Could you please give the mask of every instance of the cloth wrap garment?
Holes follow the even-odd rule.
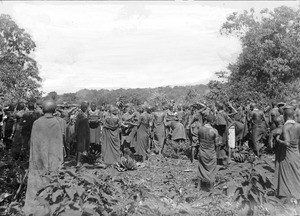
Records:
[[[153,140],[156,151],[161,151],[165,142],[166,136],[166,132],[164,122],[165,117],[165,113],[161,111],[162,112],[155,112],[153,118],[154,116],[154,135]]]
[[[104,163],[109,164],[113,164],[120,161],[120,154],[121,156],[120,147],[120,141],[121,143],[120,136],[120,128],[121,124],[120,119],[116,116],[110,116],[108,115],[105,119],[104,121],[102,135],[103,142],[102,145],[102,150],[103,159]]]
[[[63,161],[63,136],[61,126],[59,120],[51,114],[46,114],[34,122],[32,129],[31,137],[30,142],[30,151],[29,168],[27,188],[25,202],[24,211],[26,215],[30,215],[39,216],[47,215],[47,211],[49,214],[49,209],[39,203],[36,199],[36,193],[41,189],[47,185],[49,180],[42,175],[45,173],[58,170],[61,165]]]
[[[21,120],[25,112],[26,111],[22,110],[15,113],[15,133],[13,138],[12,147],[12,154],[15,159],[17,159],[20,155],[22,151],[23,147],[23,137],[21,131],[22,133],[22,122]]]
[[[281,146],[281,153],[278,159],[278,177],[277,194],[279,197],[283,197],[300,199],[300,156],[298,144],[300,139],[294,136],[297,135],[298,137],[299,129],[297,130],[297,126],[299,128],[299,124],[293,121],[289,122],[288,121],[284,124],[294,124],[289,130],[290,138],[290,146]]]
[[[140,115],[139,124],[137,130],[137,137],[135,149],[137,154],[142,156],[146,156],[149,152],[150,145],[149,144],[149,124],[151,119],[149,114],[144,112]]]
[[[90,128],[88,119],[86,114],[81,111],[81,112],[78,113],[75,125],[76,138],[77,142],[77,149],[76,147],[77,152],[81,152],[87,151],[89,150],[90,142]]]
[[[40,116],[41,115],[37,112],[35,111],[29,111],[25,112],[21,120],[22,125],[22,129],[21,134],[23,138],[23,146],[25,149],[29,149],[30,144],[29,142],[31,134],[32,128],[34,121],[38,119]]]
[[[215,128],[217,129],[219,136],[220,139],[219,140],[221,145],[218,145],[216,150],[218,159],[223,159],[227,158],[228,145],[227,144],[227,131],[228,133],[227,127],[228,123],[227,122],[228,117],[226,113],[223,110],[219,112],[218,113],[216,117],[216,124]]]
[[[256,152],[258,154],[262,146],[261,145],[260,141],[266,134],[266,127],[265,122],[261,121],[257,122],[253,122],[252,127],[251,138],[250,136],[252,143],[252,147],[255,153]]]
[[[202,181],[204,181],[212,183],[215,181],[215,177],[217,169],[216,170],[217,165],[217,161],[216,150],[215,151],[216,146],[215,142],[215,138],[210,136],[210,130],[215,130],[210,126],[205,126],[199,128],[199,139],[200,143],[199,150],[199,162],[198,166],[199,176]]]

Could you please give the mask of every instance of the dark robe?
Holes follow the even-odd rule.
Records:
[[[22,122],[21,120],[25,112],[24,110],[20,111],[17,111],[17,113],[15,113],[15,131],[12,144],[12,154],[15,159],[18,159],[21,154],[23,147],[23,141],[21,131],[22,133]]]
[[[7,149],[10,149],[12,144],[12,141],[10,137],[11,137],[13,131],[11,130],[13,130],[14,120],[13,116],[10,114],[9,114],[6,116],[8,117],[3,120],[4,122],[4,135],[3,140],[5,144]]]
[[[154,113],[153,112],[153,117],[154,133],[154,137],[153,141],[154,143],[154,147],[156,151],[161,151],[165,142],[166,136],[166,132],[164,122],[166,116],[164,112],[163,111],[159,111]]]
[[[273,130],[273,132],[270,136],[272,135],[272,137],[274,145],[275,161],[275,165],[274,184],[274,188],[277,188],[278,180],[278,174],[279,162],[280,156],[282,152],[284,146],[279,144],[277,140],[276,139],[277,136],[281,136],[282,134],[283,125],[282,125],[278,128]]]
[[[131,142],[130,147],[136,149],[137,141],[137,132],[138,126],[134,125],[133,124],[132,129],[129,135],[129,138]],[[139,124],[140,115],[142,115],[138,112],[135,112],[132,121],[135,124]]]
[[[216,116],[216,123],[215,128],[217,129],[220,139],[221,145],[218,145],[216,150],[217,152],[217,158],[219,159],[223,159],[227,158],[227,156],[226,152],[228,151],[227,138],[227,132],[228,120],[229,118],[225,111],[222,110],[218,112]]]
[[[29,150],[29,146],[30,144],[29,142],[31,134],[32,128],[34,121],[38,119],[40,116],[41,115],[37,112],[33,110],[31,111],[29,111],[25,112],[21,120],[22,128],[21,134],[23,138],[23,148]]]
[[[120,129],[121,123],[120,119],[116,116],[112,115],[107,115],[104,120],[102,137],[103,139],[102,148],[101,150],[103,158],[104,163],[109,164],[113,164],[120,161],[121,152],[120,149],[121,140],[120,139]]]
[[[200,179],[207,182],[212,183],[215,181],[216,170],[217,164],[216,145],[216,141],[218,134],[218,132],[214,128],[209,125],[204,125],[199,128],[199,134],[198,132],[200,144],[199,149],[199,161],[198,168]]]
[[[55,171],[59,169],[63,162],[63,136],[60,123],[58,119],[51,114],[46,113],[45,115],[34,122],[32,129],[31,137],[30,142],[30,150],[29,169],[25,202],[24,211],[26,215],[32,214],[38,216],[42,214],[34,212],[44,209],[47,213],[47,209],[39,204],[38,200],[35,200],[36,194],[39,190],[49,183],[49,178],[41,176],[47,172]]]
[[[89,150],[90,142],[90,128],[88,118],[86,114],[81,111],[81,112],[78,113],[75,125],[76,138],[77,144],[77,149],[76,147],[77,152],[81,152],[87,151]]]
[[[246,127],[245,129],[244,114],[242,110],[240,110],[235,114],[234,114],[233,118],[235,122],[234,121],[235,131],[235,141],[236,143],[244,139],[244,137],[247,133],[247,131],[245,131]]]
[[[135,150],[138,155],[145,156],[149,153],[150,148],[149,141],[149,129],[151,117],[150,116],[148,113],[145,112],[140,115],[139,122],[137,130],[137,138],[136,143]]]

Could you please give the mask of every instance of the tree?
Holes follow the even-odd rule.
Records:
[[[153,106],[164,106],[168,104],[169,102],[168,98],[167,98],[165,93],[156,91],[156,92],[153,93],[148,99],[149,104],[151,104]]]
[[[273,12],[265,9],[258,14],[252,9],[241,14],[233,13],[227,18],[220,31],[222,35],[233,36],[238,37],[242,46],[242,51],[236,62],[228,66],[230,74],[227,78],[227,83],[224,83],[229,98],[239,101],[244,101],[246,96],[247,99],[254,100],[282,99],[290,95],[292,90],[300,91],[294,86],[300,81],[300,24],[299,9],[295,9],[285,6],[275,8]]]
[[[34,96],[39,96],[42,94],[39,90],[41,79],[39,76],[39,72],[38,68],[37,63],[30,55],[35,49],[36,45],[29,34],[25,32],[25,30],[19,27],[12,19],[9,15],[2,14],[0,17],[0,91],[5,95],[4,100],[8,100],[33,97]]]
[[[46,97],[47,98],[51,99],[55,101],[57,101],[58,97],[58,96],[57,92],[53,91],[51,92],[49,92]]]
[[[75,93],[65,93],[59,97],[62,102],[71,103],[69,104],[76,103],[77,100],[76,95]]]

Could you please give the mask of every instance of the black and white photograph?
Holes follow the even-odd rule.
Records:
[[[300,1],[247,1],[173,0],[86,0],[36,0],[18,1],[0,0],[0,215],[7,216],[251,216],[300,216]]]

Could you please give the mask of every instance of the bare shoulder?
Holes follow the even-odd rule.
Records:
[[[295,123],[296,130],[299,132],[300,132],[300,124],[299,123]]]
[[[219,134],[218,133],[218,132],[215,128],[211,128],[209,131],[209,133],[211,136]]]

